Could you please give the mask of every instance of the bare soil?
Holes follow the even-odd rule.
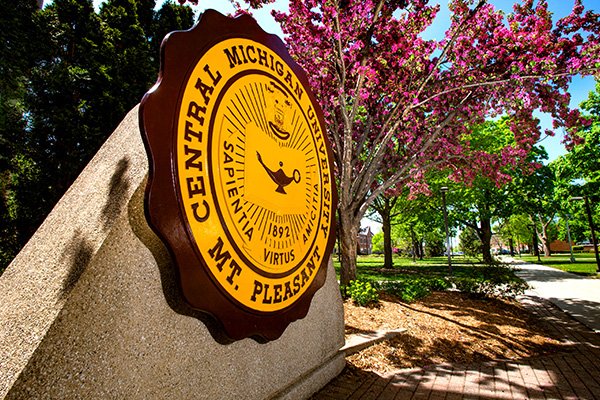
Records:
[[[557,352],[564,346],[558,339],[550,336],[542,323],[516,301],[474,299],[457,292],[437,292],[424,299],[410,304],[404,303],[394,296],[383,295],[377,307],[360,307],[347,300],[344,305],[347,336],[351,334],[403,328],[408,330],[391,340],[384,341],[346,358],[350,368],[384,373],[401,368],[424,367],[434,364],[449,363],[463,364],[502,359],[514,360]]]

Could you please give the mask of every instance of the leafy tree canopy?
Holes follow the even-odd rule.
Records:
[[[192,10],[167,1],[157,13],[153,0],[109,0],[103,4],[100,13],[96,13],[91,0],[56,0],[40,11],[36,0],[11,1],[0,0],[0,19],[3,28],[0,34],[0,273],[37,227],[55,203],[123,117],[140,99],[156,80],[158,69],[158,44],[166,31],[190,28],[193,22]]]

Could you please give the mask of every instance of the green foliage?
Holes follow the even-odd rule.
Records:
[[[459,248],[463,251],[465,255],[473,257],[478,256],[481,252],[481,241],[475,230],[467,226],[461,233],[459,237],[460,243]]]
[[[473,149],[477,151],[485,151],[494,154],[500,154],[505,147],[514,145],[514,136],[510,129],[510,119],[506,116],[494,121],[490,120],[472,128],[470,134],[464,136],[464,140],[468,140],[471,144]]]
[[[0,275],[4,269],[16,254],[17,240],[15,232],[12,228],[11,223],[10,212],[7,206],[6,198],[9,192],[8,192],[7,187],[9,183],[10,176],[8,173],[0,174],[0,201],[0,227]]]
[[[596,81],[595,91],[590,92],[588,98],[581,105],[585,115],[592,120],[591,125],[583,128],[578,131],[579,142],[566,154],[553,161],[550,165],[556,174],[557,183],[554,195],[557,202],[561,204],[562,214],[570,214],[569,221],[571,236],[574,241],[589,240],[591,236],[583,201],[568,201],[572,196],[588,196],[592,210],[592,216],[595,226],[600,226],[600,87],[600,82]],[[561,236],[565,238],[564,231]]]
[[[512,215],[508,218],[503,220],[503,222],[498,232],[501,238],[507,243],[511,239],[518,243],[523,244],[530,243],[532,235],[531,221],[527,215],[521,214],[515,214],[517,215]]]
[[[384,249],[384,236],[383,232],[379,232],[373,236],[372,241],[372,247],[373,253],[383,253]]]
[[[152,37],[150,42],[151,44],[153,56],[158,57],[162,40],[168,33],[174,30],[178,30],[189,29],[193,20],[193,10],[188,7],[181,7],[172,0],[167,0],[154,16],[152,27],[153,27]]]
[[[521,294],[529,287],[526,283],[515,275],[514,270],[511,266],[497,265],[486,265],[474,262],[475,260],[467,258],[454,259],[453,264],[454,271],[452,276],[447,275],[446,257],[426,258],[422,261],[413,262],[406,258],[399,257],[395,258],[395,265],[393,270],[379,270],[383,263],[383,256],[363,256],[358,258],[357,272],[360,277],[359,282],[370,282],[370,288],[392,294],[399,297],[402,301],[411,302],[427,296],[434,291],[441,291],[454,288],[478,298],[487,297],[513,297]],[[344,298],[351,297],[349,287],[341,287]],[[333,263],[339,270],[339,264]],[[359,294],[366,290],[358,290]]]
[[[399,297],[406,302],[411,302],[426,297],[433,291],[440,291],[448,289],[451,286],[449,280],[437,277],[425,277],[416,276],[412,277],[404,277],[398,280],[390,281],[384,281],[378,285],[381,290]]]
[[[597,196],[600,191],[600,82],[596,81],[595,91],[590,92],[589,96],[581,105],[587,116],[593,120],[592,124],[588,127],[582,129],[577,133],[584,139],[583,143],[576,145],[566,156],[575,177],[584,181],[583,185],[585,190],[582,194],[586,194],[592,196]]]
[[[365,307],[365,306],[378,303],[379,299],[379,295],[377,290],[373,286],[370,282],[366,281],[358,280],[351,281],[347,286],[341,286],[341,291],[344,298],[348,298],[352,299],[355,304]]]
[[[515,174],[507,189],[510,194],[509,198],[514,212],[527,215],[539,215],[546,216],[551,219],[555,215],[558,205],[554,197],[555,175],[551,167],[543,164],[548,159],[548,155],[543,147],[536,147],[534,146],[527,159],[538,166],[530,170],[526,170]]]
[[[186,29],[192,26],[193,17],[191,9],[166,2],[159,11],[154,11],[154,0],[109,0],[102,4],[101,13],[96,13],[91,0],[55,0],[39,11],[36,0],[0,1],[0,20],[3,28],[0,34],[0,273],[23,245],[127,112],[137,103],[157,78],[160,41],[167,31]]]
[[[464,140],[470,140],[472,147],[498,156],[491,168],[486,168],[474,178],[470,185],[456,185],[448,194],[449,204],[452,204],[452,212],[456,219],[476,232],[479,240],[468,240],[473,245],[466,244],[465,253],[471,254],[480,253],[486,263],[491,264],[493,260],[490,253],[492,234],[491,223],[506,218],[516,212],[523,213],[528,212],[544,217],[546,209],[554,213],[555,207],[550,206],[552,198],[552,172],[541,164],[548,157],[543,148],[534,147],[525,158],[519,157],[516,163],[499,162],[500,158],[504,158],[503,151],[517,146],[518,131],[512,132],[515,128],[509,117],[503,117],[499,120],[489,121],[473,128],[471,134],[466,136]],[[480,250],[474,248],[480,245]]]
[[[451,279],[458,290],[476,297],[498,297],[502,298],[515,297],[522,294],[529,288],[528,284],[514,274],[514,270],[510,267],[501,265],[492,265],[481,268],[481,274],[465,277],[458,277]]]
[[[428,232],[425,236],[426,248],[425,255],[429,257],[440,256],[444,255],[446,251],[445,234],[440,228]]]
[[[399,195],[395,203],[391,236],[395,246],[399,247],[404,254],[415,254],[416,258],[427,255],[432,256],[441,255],[445,250],[445,235],[442,206],[439,191],[439,176],[432,172],[428,177],[433,192],[438,194],[429,196],[421,194],[409,198],[407,191]],[[449,224],[452,230],[452,220]]]

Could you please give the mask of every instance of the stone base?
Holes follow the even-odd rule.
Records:
[[[264,344],[248,339],[231,343],[219,335],[219,329],[211,319],[191,309],[183,302],[168,251],[148,226],[144,217],[143,202],[147,161],[138,128],[137,108],[130,112],[0,279],[0,398],[13,399],[100,398],[159,399],[299,399],[308,397],[337,375],[344,367],[344,357],[338,350],[343,344],[343,307],[331,261],[326,282],[313,298],[308,316],[290,325],[280,339]]]
[[[305,399],[309,397],[317,391],[322,388],[341,372],[344,368],[346,363],[344,352],[337,352],[332,358],[316,368],[310,371],[300,378],[292,385],[273,397],[273,399],[282,400],[288,400]]]

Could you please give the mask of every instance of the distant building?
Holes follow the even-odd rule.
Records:
[[[550,243],[550,249],[552,253],[567,253],[570,251],[569,244],[567,241],[558,240],[554,240],[554,241]]]
[[[372,253],[372,239],[374,235],[373,235],[369,226],[366,228],[361,228],[358,234],[357,240],[358,244],[357,249],[358,254],[364,255],[368,255]]]

